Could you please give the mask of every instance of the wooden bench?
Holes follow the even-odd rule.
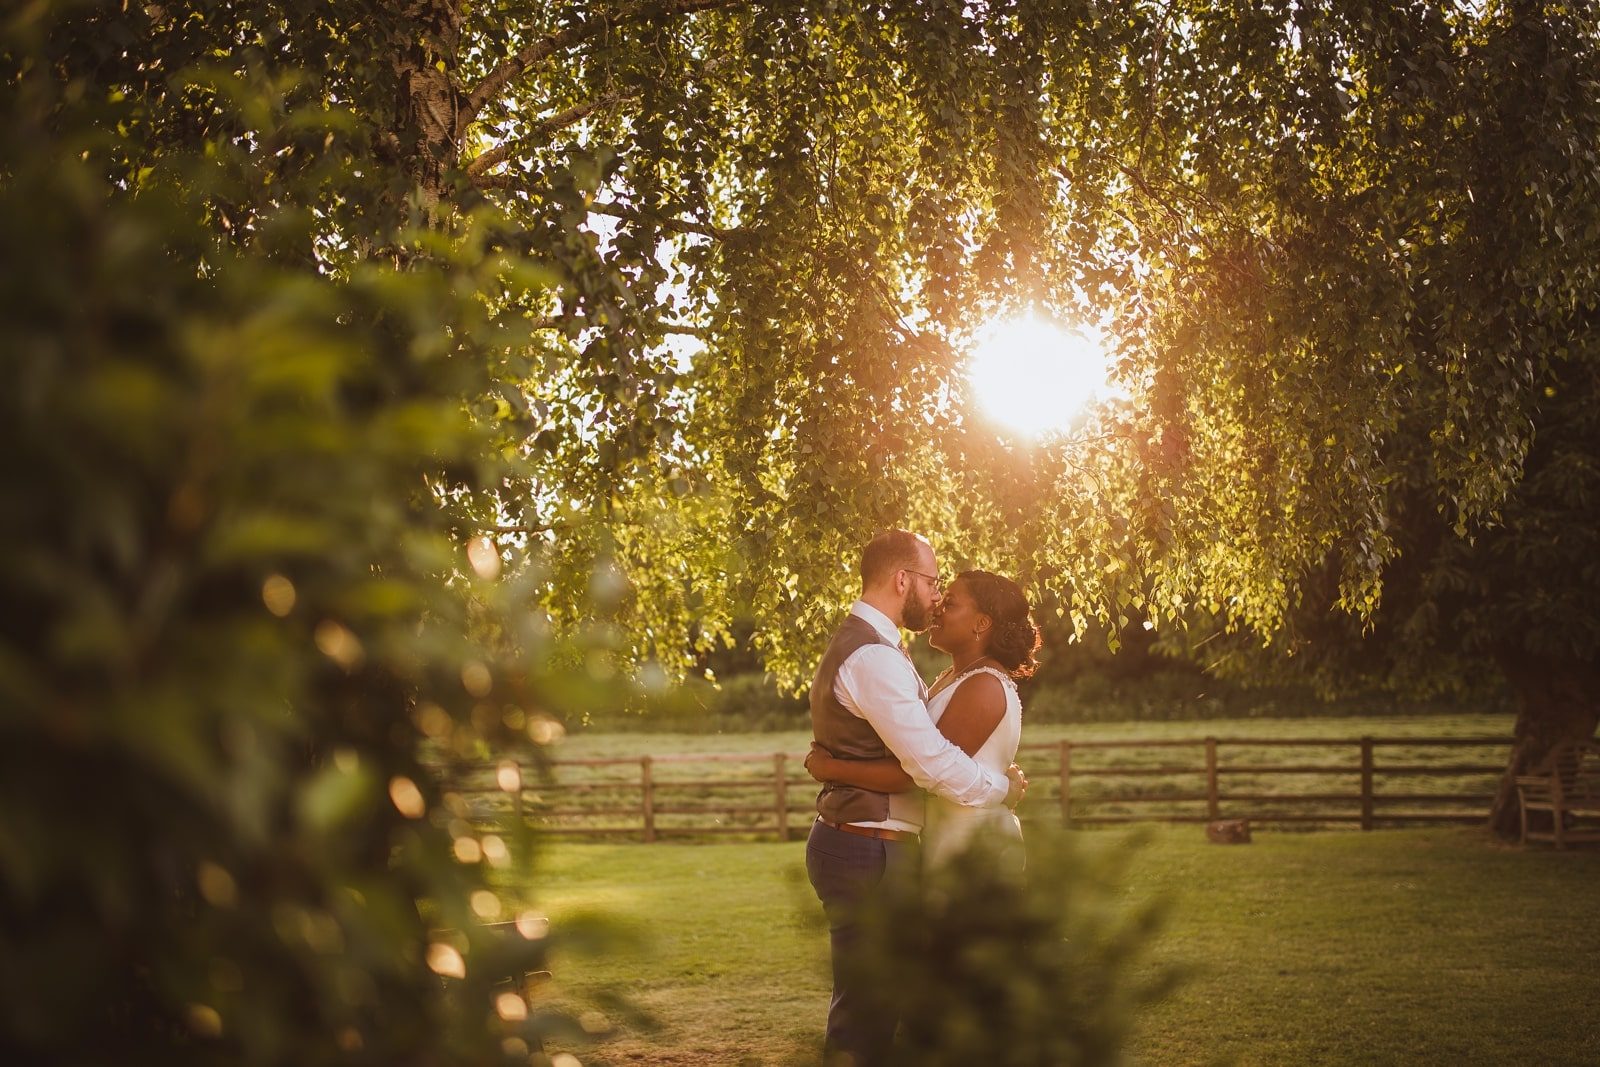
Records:
[[[1532,774],[1515,776],[1521,811],[1521,839],[1524,844],[1530,841],[1551,841],[1559,850],[1571,843],[1600,842],[1600,744],[1590,741],[1561,744],[1553,749]],[[1550,814],[1549,830],[1530,828],[1530,812]]]

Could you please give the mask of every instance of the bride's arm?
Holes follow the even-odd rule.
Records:
[[[873,760],[847,760],[836,758],[820,745],[813,743],[804,763],[805,768],[812,777],[819,781],[849,785],[883,793],[897,793],[909,791],[915,785],[910,775],[905,772],[897,759],[890,757]]]
[[[937,725],[941,733],[969,756],[974,756],[991,735],[1005,714],[1006,698],[1003,683],[995,676],[986,672],[975,674],[959,684]]]

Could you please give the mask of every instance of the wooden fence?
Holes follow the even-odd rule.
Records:
[[[1070,827],[1142,821],[1193,822],[1242,817],[1258,824],[1356,825],[1362,830],[1422,823],[1484,821],[1512,741],[1503,737],[1362,737],[1343,739],[1209,737],[1179,740],[1075,741],[1024,745],[1018,757],[1031,780],[1024,818],[1055,812]],[[804,773],[801,753],[682,754],[603,759],[560,759],[537,777],[512,764],[488,765],[452,786],[476,818],[522,817],[549,834],[635,838],[649,843],[667,838],[733,834],[790,839],[802,835],[811,820],[817,784]]]
[[[1355,823],[1362,829],[1417,823],[1485,821],[1497,778],[1505,771],[1512,739],[1496,737],[1361,737],[1352,739],[1206,738],[1188,740],[1059,742],[1056,801],[1066,825],[1087,825],[1138,821],[1199,822],[1240,817],[1258,823]],[[1460,749],[1494,750],[1499,762],[1451,762],[1445,756]],[[1310,780],[1317,788],[1296,790],[1269,787],[1269,782]],[[1199,754],[1202,764],[1178,763],[1165,756],[1175,750]],[[1264,763],[1263,756],[1290,750],[1292,759]],[[1436,786],[1430,789],[1404,788],[1418,779]],[[1156,780],[1166,788],[1139,788],[1140,780]],[[1107,759],[1121,752],[1133,752],[1137,760]]]

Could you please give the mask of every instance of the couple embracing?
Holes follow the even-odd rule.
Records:
[[[881,996],[862,986],[851,956],[860,940],[854,913],[882,886],[913,881],[972,845],[980,843],[1021,873],[1021,830],[1013,810],[1027,789],[1026,778],[1013,762],[1020,737],[1021,706],[1014,679],[1031,673],[1039,638],[1025,595],[1013,581],[984,571],[963,571],[945,589],[934,550],[924,538],[896,529],[876,536],[861,553],[862,593],[825,652],[809,692],[814,742],[805,767],[823,784],[807,846],[807,871],[829,921],[834,981],[826,1036],[827,1061],[867,1065],[886,1057],[899,1020],[883,1016]],[[928,631],[931,645],[951,656],[951,665],[928,688],[919,677],[901,638],[900,630]]]

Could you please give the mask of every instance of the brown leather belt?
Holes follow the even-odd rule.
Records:
[[[915,832],[875,827],[869,827],[850,824],[837,823],[818,815],[818,821],[834,829],[866,837],[882,840],[917,842],[920,835]]]

